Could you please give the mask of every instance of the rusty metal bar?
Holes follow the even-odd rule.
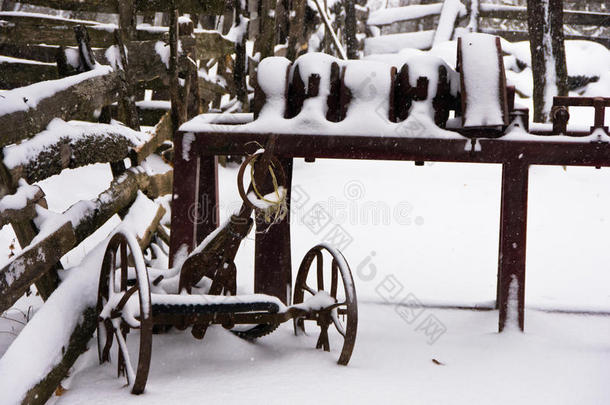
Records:
[[[529,165],[521,160],[516,160],[504,163],[502,169],[501,214],[499,265],[498,305],[499,309],[499,332],[503,331],[509,321],[516,323],[520,330],[524,330],[524,299],[526,252],[528,182]]]
[[[290,209],[284,219],[271,226],[257,221],[255,243],[255,258],[254,289],[255,293],[267,294],[278,297],[285,304],[290,304],[292,293],[291,287],[292,283],[291,251],[290,238]],[[286,182],[287,192],[286,201],[290,207],[290,193],[292,177],[292,159],[281,159],[286,175]]]

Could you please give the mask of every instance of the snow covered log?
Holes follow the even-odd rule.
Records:
[[[20,0],[19,3],[28,4],[62,10],[88,12],[113,13],[118,13],[116,3],[106,0]],[[174,2],[182,13],[205,14],[221,14],[226,7],[231,7],[233,3],[223,0],[174,0]],[[137,11],[142,12],[168,12],[168,2],[165,0],[135,0],[135,6]]]
[[[0,56],[0,71],[2,71],[2,75],[0,75],[0,89],[8,90],[29,85],[40,81],[57,79],[59,78],[56,64],[9,57],[4,56]]]
[[[0,201],[0,227],[13,222],[21,223],[32,220],[36,216],[36,212],[35,208],[36,204],[44,198],[45,194],[39,186],[35,185],[31,186],[21,179],[20,186],[14,194],[4,196]],[[46,203],[42,205],[47,206]]]
[[[152,138],[150,134],[139,132],[118,124],[95,124],[83,122],[65,122],[59,119],[54,119],[46,129],[32,138],[15,145],[4,147],[4,163],[9,171],[12,178],[15,183],[22,178],[30,184],[60,173],[63,169],[80,167],[95,163],[118,162],[129,156],[130,151],[143,147]]]
[[[430,4],[416,4],[400,7],[384,8],[371,12],[366,23],[369,25],[374,25],[378,26],[389,25],[396,22],[410,21],[430,16],[439,15],[442,7],[442,3],[434,3]]]
[[[114,215],[120,211],[128,207],[135,201],[138,194],[138,190],[142,190],[148,197],[153,198],[170,193],[173,175],[173,171],[169,169],[162,173],[149,174],[142,168],[128,170],[112,182],[109,188],[100,194],[97,199],[81,201],[74,204],[63,214],[73,222],[77,245],[94,232]]]
[[[0,313],[11,307],[26,291],[34,283],[59,261],[61,257],[75,246],[75,235],[70,223],[66,222],[62,226],[46,235],[42,233],[34,239],[31,244],[9,262],[5,267],[0,270]]]
[[[479,15],[481,17],[519,20],[527,20],[527,7],[499,4],[481,3]],[[589,25],[601,27],[603,26],[610,27],[610,18],[608,18],[608,13],[588,11],[568,10],[564,10],[564,24],[585,25]]]
[[[451,40],[456,25],[458,21],[458,17],[466,15],[466,7],[458,0],[445,0],[441,10],[438,24],[433,41],[433,46],[443,42]]]
[[[74,27],[81,25],[86,26],[90,39],[91,46],[101,48],[108,47],[115,43],[114,31],[119,28],[114,24],[102,24],[94,21],[70,19],[42,14],[21,12],[0,12],[0,44],[6,43],[19,44],[36,44],[43,43],[53,45],[72,46],[76,45]],[[168,27],[153,27],[141,25],[135,29],[135,40],[141,41],[152,40],[162,40],[167,37]],[[190,35],[192,31],[192,23],[190,31],[181,31],[181,35]],[[203,37],[207,37],[207,32],[203,32]],[[185,28],[186,24],[180,26]]]
[[[135,159],[137,164],[141,163],[150,155],[160,147],[164,142],[172,139],[173,135],[173,127],[171,119],[171,112],[167,111],[160,119],[155,127],[149,140],[135,150]]]
[[[56,80],[36,83],[29,86],[3,92],[0,101],[0,146],[11,144],[33,136],[46,129],[47,125],[55,118],[60,118],[64,120],[90,118],[96,110],[117,100],[118,77],[109,66],[100,66],[94,70],[65,78]]]
[[[435,30],[427,30],[423,31],[393,34],[376,37],[365,38],[364,43],[364,55],[390,53],[396,53],[405,48],[413,48],[423,50],[430,49],[435,35]]]

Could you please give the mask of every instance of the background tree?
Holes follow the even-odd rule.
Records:
[[[554,95],[568,95],[567,80],[567,73],[563,29],[563,0],[527,0],[528,23],[534,87],[533,94],[533,103],[534,107],[533,118],[534,122],[545,122],[549,120],[549,115]]]

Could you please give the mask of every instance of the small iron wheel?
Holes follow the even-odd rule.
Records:
[[[119,232],[112,237],[108,244],[101,269],[98,287],[97,311],[98,317],[97,337],[98,341],[98,353],[100,364],[111,360],[110,354],[115,338],[117,342],[117,376],[125,376],[133,394],[140,394],[144,391],[149,371],[151,357],[153,321],[152,320],[150,286],[143,256],[135,237],[123,232]],[[131,329],[139,329],[139,348],[130,353],[127,338]],[[136,292],[138,296],[138,308],[133,308],[134,300],[129,300]],[[129,273],[131,263],[136,275]],[[133,338],[138,339],[137,335],[132,334]],[[137,364],[135,370],[132,364]]]
[[[305,332],[305,320],[315,320],[320,328],[320,332],[317,343],[316,348],[330,351],[330,344],[328,336],[328,330],[331,323],[344,340],[338,364],[347,365],[351,357],[355,342],[357,331],[358,316],[356,292],[351,271],[347,262],[339,250],[325,244],[321,244],[310,249],[304,257],[299,268],[295,284],[293,305],[300,304],[307,298],[318,295],[321,291],[326,291],[327,296],[334,300],[335,304],[321,309],[312,308],[315,317],[298,318],[294,319],[295,333],[300,331]],[[316,271],[310,274],[310,270],[315,259],[316,263]],[[330,258],[330,271],[325,264],[325,257],[327,257],[326,264]],[[325,275],[330,278],[329,284],[325,283]],[[316,289],[310,286],[316,281]],[[338,287],[340,282],[343,288]],[[330,289],[324,289],[330,285]]]

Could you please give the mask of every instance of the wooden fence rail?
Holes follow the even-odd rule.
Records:
[[[413,22],[423,23],[430,18],[440,16],[443,3],[420,4],[377,10],[368,14],[367,25],[382,28],[398,23]],[[522,21],[527,22],[527,7],[487,3],[479,3],[476,21],[476,27],[480,27],[480,19],[492,19]],[[603,27],[610,28],[610,12],[597,12],[565,9],[563,14],[564,24],[569,25]],[[528,32],[523,30],[504,30],[497,28],[482,28],[481,32],[498,35],[510,41],[521,41],[530,39]],[[565,40],[588,40],[600,43],[610,48],[610,37],[593,37],[585,35],[570,34],[566,33]],[[459,25],[465,25],[470,19],[471,9],[468,15],[460,15]],[[422,40],[418,38],[413,44],[421,44]],[[575,7],[582,7],[581,3],[575,3]],[[470,9],[473,2],[467,1]],[[382,41],[376,38],[375,42]]]

